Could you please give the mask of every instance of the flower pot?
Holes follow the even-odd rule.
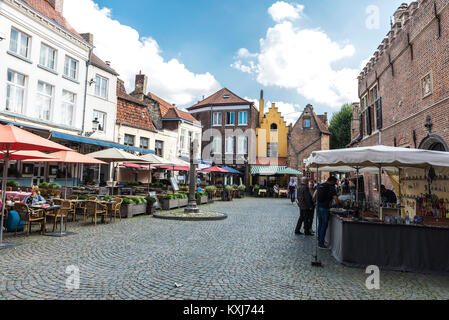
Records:
[[[178,203],[179,208],[186,207],[188,204],[189,200],[186,198],[184,199],[178,199],[179,201],[179,205]]]
[[[121,207],[121,213],[122,217],[127,218],[131,218],[138,215],[145,214],[146,214],[147,210],[147,204],[143,203],[145,204],[122,204]]]

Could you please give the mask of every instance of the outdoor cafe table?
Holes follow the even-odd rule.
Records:
[[[49,212],[52,211],[56,210],[61,209],[61,206],[57,206],[57,205],[45,207],[38,205],[34,206],[31,206],[30,209],[33,210],[43,210],[45,215]],[[7,203],[7,207],[11,210],[13,209],[16,203]],[[62,229],[62,221],[61,222],[61,231]],[[44,230],[46,230],[46,226],[44,226]],[[52,234],[48,234],[48,236],[52,236]],[[60,219],[62,220],[62,218]],[[46,233],[45,235],[47,235]]]
[[[66,236],[76,234],[72,232],[63,232],[63,215],[61,214],[60,232],[58,232],[46,234],[46,236],[57,237],[64,237]],[[61,209],[61,206],[57,205],[50,206],[46,206],[36,205],[37,206],[32,206],[29,208],[39,210],[44,210],[44,213],[47,214],[48,212],[57,210]]]

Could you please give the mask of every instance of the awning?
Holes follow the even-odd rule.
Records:
[[[251,170],[251,174],[254,175],[270,176],[277,175],[302,175],[302,172],[289,168],[285,166],[252,166]]]
[[[54,138],[70,141],[99,146],[107,148],[114,148],[121,149],[127,151],[132,151],[141,153],[146,154],[154,154],[155,152],[150,150],[134,147],[122,145],[117,143],[94,139],[81,136],[72,135],[54,131],[51,136]]]
[[[224,167],[223,168],[223,169],[233,174],[237,174],[241,175],[243,173],[233,168],[226,166]]]

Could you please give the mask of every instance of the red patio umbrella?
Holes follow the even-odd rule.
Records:
[[[230,173],[230,172],[224,169],[220,168],[216,166],[215,166],[208,168],[200,171],[202,172],[206,172],[221,173]]]
[[[4,160],[2,187],[2,204],[5,204],[6,194],[6,186],[7,172],[9,161],[14,159],[14,153],[20,155],[19,151],[70,151],[71,149],[33,134],[14,126],[8,125],[0,125],[0,151]],[[10,246],[3,243],[3,225],[5,205],[2,205],[0,224],[0,249]]]

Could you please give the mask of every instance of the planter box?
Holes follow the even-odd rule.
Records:
[[[168,210],[176,208],[180,207],[179,206],[179,199],[163,199],[162,202],[162,209],[164,210]]]
[[[134,216],[140,215],[142,214],[146,214],[147,210],[147,204],[132,204],[124,205],[122,204],[121,208],[121,212],[122,218],[131,218]]]
[[[183,207],[187,207],[189,200],[187,199],[177,199],[179,200],[179,204],[178,204],[180,208]]]
[[[196,199],[197,205],[206,204],[208,203],[208,196],[201,196],[201,197]]]

